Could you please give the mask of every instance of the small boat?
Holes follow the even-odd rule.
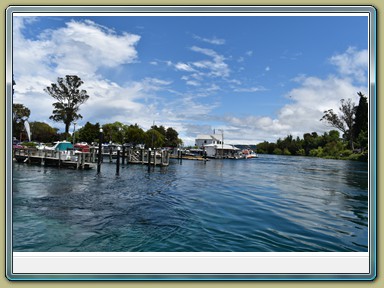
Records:
[[[74,150],[75,148],[76,152],[82,152],[87,153],[85,152],[90,152],[90,147],[86,142],[82,142],[80,143],[76,143],[74,146]]]
[[[244,149],[242,152],[243,156],[244,154],[245,159],[259,158],[258,157],[258,155],[252,150],[248,149]]]
[[[58,142],[54,142],[54,146],[38,145],[37,148],[39,150],[48,150],[63,151],[72,150],[73,148],[73,146],[71,142],[65,141],[56,141]]]

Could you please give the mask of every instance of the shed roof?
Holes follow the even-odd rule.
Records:
[[[203,146],[208,147],[213,147],[217,149],[218,150],[223,150],[221,149],[226,150],[240,150],[240,149],[232,145],[226,144],[208,144]]]
[[[214,134],[210,135],[206,134],[201,134],[196,137],[196,140],[217,140],[221,141],[222,139],[222,135],[220,134]]]

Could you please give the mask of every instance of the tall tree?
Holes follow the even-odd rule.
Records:
[[[124,127],[125,125],[120,122],[117,121],[113,123],[109,123],[102,125],[104,136],[105,141],[106,141],[123,144],[124,138]]]
[[[35,121],[30,123],[32,135],[34,135],[34,140],[40,142],[52,142],[58,139],[57,128],[53,128],[48,124],[43,122],[39,122]]]
[[[332,127],[336,128],[344,133],[343,137],[350,142],[350,147],[353,151],[354,147],[353,141],[354,137],[353,129],[355,114],[355,105],[351,99],[345,100],[341,98],[341,105],[339,108],[339,114],[334,113],[332,109],[325,111],[323,116],[320,121],[324,120]]]
[[[80,142],[85,142],[89,143],[96,142],[99,137],[100,126],[99,123],[93,124],[92,124],[89,122],[87,122],[84,126],[77,131],[78,134],[76,136]]]
[[[82,118],[82,115],[78,113],[80,105],[81,105],[87,101],[89,97],[86,90],[80,90],[79,87],[84,83],[78,76],[74,75],[66,75],[65,78],[58,77],[57,83],[52,83],[50,87],[45,88],[44,91],[52,97],[58,101],[52,104],[54,107],[53,114],[49,118],[57,122],[63,122],[65,125],[65,133],[68,134],[70,126],[72,122]]]
[[[353,128],[354,136],[356,139],[362,131],[368,131],[368,108],[367,97],[363,94],[361,92],[357,92],[358,96],[360,97],[358,106],[356,106],[355,118],[354,129]]]
[[[30,109],[23,105],[24,104],[13,103],[13,118],[12,122],[13,134],[14,137],[19,137],[21,138],[24,131],[25,130],[24,125],[24,121],[29,117],[31,112]]]
[[[181,139],[178,138],[178,132],[174,129],[172,127],[168,127],[166,131],[165,138],[166,136],[166,141],[165,145],[169,147],[176,147],[182,143]]]
[[[151,129],[145,132],[145,143],[147,147],[158,148],[156,147],[161,147],[163,146],[165,142],[165,138],[160,132],[155,129]]]
[[[146,140],[146,134],[142,128],[140,128],[136,123],[135,125],[131,125],[127,127],[124,129],[125,137],[125,141],[135,146],[138,144],[145,144]]]

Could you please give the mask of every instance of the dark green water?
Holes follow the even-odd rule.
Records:
[[[13,251],[77,251],[92,252],[132,251],[165,252],[182,251],[193,252],[200,251],[277,252],[294,251],[301,252],[324,251],[368,251],[368,169],[365,163],[319,159],[315,158],[262,155],[256,160],[213,160],[206,163],[184,160],[181,166],[175,159],[168,168],[157,168],[148,173],[147,166],[127,165],[121,167],[119,176],[115,176],[115,164],[103,163],[101,175],[96,175],[96,169],[88,171],[75,171],[13,163]]]

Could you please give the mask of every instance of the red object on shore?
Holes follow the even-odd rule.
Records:
[[[74,145],[75,150],[82,152],[89,152],[90,150],[90,149],[89,145],[85,144],[82,144],[78,143]]]

